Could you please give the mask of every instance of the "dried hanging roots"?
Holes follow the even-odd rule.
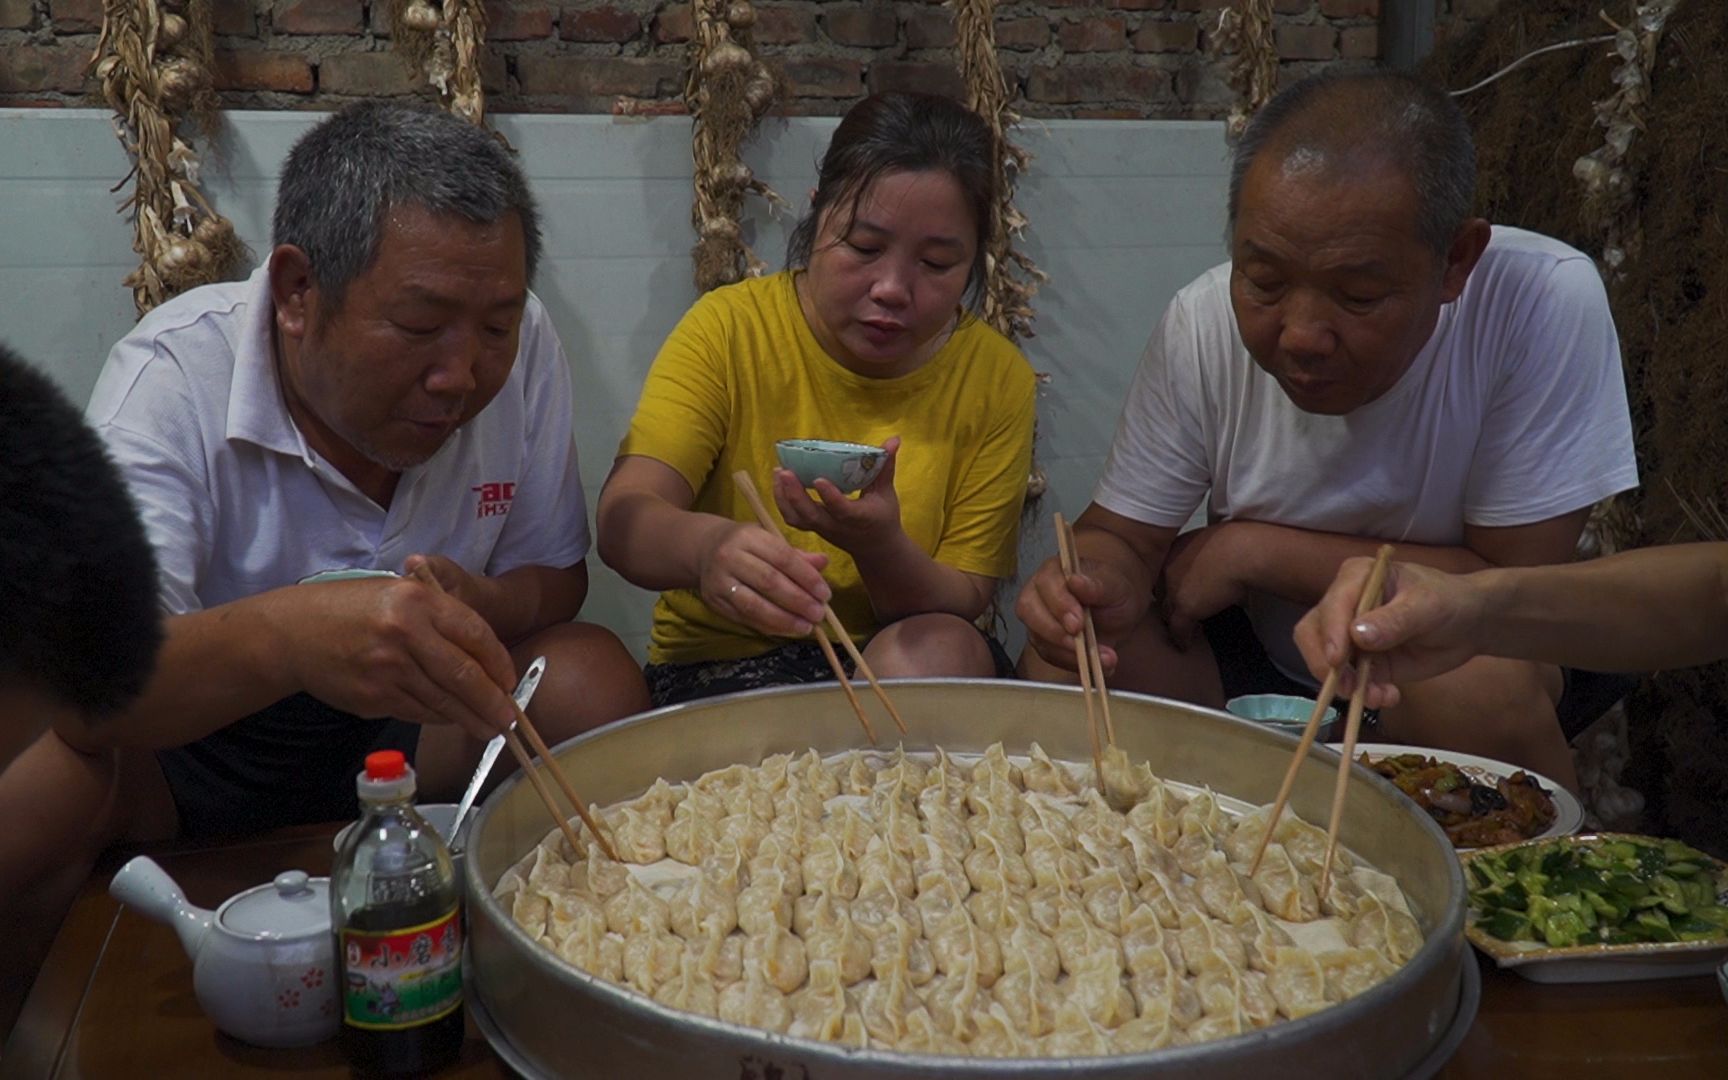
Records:
[[[134,164],[135,188],[118,209],[133,214],[134,248],[142,262],[124,281],[132,289],[139,316],[182,291],[224,278],[247,255],[230,222],[215,211],[198,187],[199,159],[190,143],[177,134],[183,121],[193,119],[208,137],[215,129],[218,102],[212,87],[210,6],[208,0],[105,0],[103,28],[92,61],[105,98],[116,113],[115,132]]]
[[[1237,96],[1226,121],[1226,136],[1233,141],[1242,134],[1254,113],[1275,95],[1277,87],[1278,55],[1274,37],[1272,0],[1235,0],[1232,6],[1221,13],[1213,47],[1215,52],[1232,54],[1227,77]]]
[[[1047,277],[1024,252],[1014,246],[1029,222],[1013,203],[1017,178],[1028,166],[1031,155],[1008,139],[1007,132],[1020,118],[1008,108],[1007,84],[1000,66],[993,31],[995,0],[954,0],[958,64],[967,92],[967,105],[989,125],[997,151],[998,173],[986,263],[986,280],[982,315],[986,322],[1011,340],[1034,337],[1032,298]],[[1048,479],[1041,465],[1034,459],[1027,484],[1026,506],[1030,509],[1048,489]],[[1040,385],[1049,382],[1048,373],[1039,373]],[[982,619],[993,620],[996,613],[992,609]]]
[[[1587,222],[1604,234],[1600,269],[1611,282],[1619,274],[1622,263],[1640,247],[1641,237],[1633,194],[1634,183],[1625,161],[1636,133],[1646,127],[1640,112],[1649,99],[1649,80],[1663,29],[1679,0],[1648,0],[1636,6],[1633,25],[1623,27],[1613,22],[1604,12],[1599,16],[1615,30],[1614,52],[1622,62],[1613,75],[1614,92],[1595,105],[1596,124],[1606,131],[1604,145],[1576,160],[1572,173],[1584,186],[1583,214]]]
[[[1012,203],[1017,179],[1031,161],[1025,150],[1009,141],[1006,133],[1020,118],[1008,108],[1008,94],[994,42],[994,0],[953,0],[959,69],[967,90],[967,105],[989,125],[997,150],[998,173],[986,265],[986,282],[983,319],[1011,340],[1033,337],[1031,300],[1046,277],[1014,243],[1029,222]]]
[[[441,105],[453,114],[476,125],[484,125],[485,101],[478,56],[485,36],[486,16],[482,0],[442,0],[441,5],[424,0],[392,0],[393,40],[398,51],[437,90]]]
[[[760,117],[783,96],[786,88],[783,75],[755,55],[752,30],[757,15],[748,0],[692,0],[695,30],[683,97],[693,120],[694,197],[691,220],[699,238],[693,250],[695,284],[701,292],[763,273],[767,266],[744,242],[740,223],[747,194],[755,193],[773,206],[784,206],[785,202],[740,160],[740,147],[753,132]]]

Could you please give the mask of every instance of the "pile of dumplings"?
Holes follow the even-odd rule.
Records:
[[[998,743],[968,767],[940,750],[922,759],[902,753],[775,755],[754,768],[738,764],[676,786],[660,780],[643,795],[600,812],[622,862],[608,860],[592,843],[579,857],[556,830],[498,883],[497,893],[522,928],[566,962],[674,1008],[801,1037],[908,1052],[1006,1057],[1067,1057],[1131,1053],[1225,1037],[1316,1012],[1369,989],[1418,951],[1423,937],[1394,881],[1337,852],[1326,895],[1318,892],[1325,833],[1289,814],[1278,822],[1256,873],[1247,867],[1267,827],[1267,808],[1235,818],[1207,790],[1185,796],[1140,765],[1120,764],[1109,801],[1092,785],[1092,770],[1053,761],[1036,745],[1016,764]]]

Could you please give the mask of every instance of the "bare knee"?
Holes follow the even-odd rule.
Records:
[[[1406,688],[1402,705],[1382,715],[1388,734],[1396,740],[1483,755],[1542,773],[1565,786],[1577,787],[1569,749],[1554,709],[1562,688],[1558,668],[1519,661],[1480,657],[1451,673]]]
[[[519,644],[511,651],[520,668],[537,655],[547,657],[546,673],[529,710],[537,725],[546,728],[548,738],[564,738],[650,708],[649,696],[640,666],[619,639],[610,631],[591,623],[573,622],[549,627]]]
[[[1217,662],[1204,635],[1199,633],[1185,651],[1173,645],[1161,619],[1154,610],[1114,646],[1118,659],[1114,669],[1105,673],[1107,687],[1171,698],[1219,709],[1225,703]],[[1022,678],[1073,685],[1080,682],[1076,671],[1052,665],[1028,646],[1023,652],[1017,669]]]
[[[0,776],[0,815],[11,824],[0,837],[0,877],[10,881],[28,881],[50,871],[54,866],[92,862],[107,846],[119,841],[146,841],[170,838],[179,828],[172,801],[152,753],[141,750],[104,750],[88,752],[74,748],[51,729],[26,748]]]
[[[872,669],[880,677],[993,677],[996,673],[995,660],[982,634],[970,623],[954,614],[928,613],[908,617],[883,628],[870,641],[863,652]]]

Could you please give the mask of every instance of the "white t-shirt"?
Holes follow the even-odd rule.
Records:
[[[1557,241],[1528,231],[1495,226],[1490,243],[1459,299],[1443,308],[1433,335],[1398,382],[1385,395],[1343,417],[1301,411],[1253,360],[1241,340],[1229,299],[1229,263],[1212,269],[1178,293],[1147,345],[1094,497],[1102,507],[1147,524],[1179,528],[1205,500],[1209,522],[1247,519],[1389,541],[1460,546],[1466,525],[1500,527],[1530,524],[1580,509],[1638,483],[1619,346],[1604,288],[1589,257]],[[1268,653],[1287,674],[1309,681],[1289,634],[1306,607],[1259,593],[1244,604]]]
[[[455,432],[427,463],[403,471],[388,511],[373,502],[308,445],[286,410],[272,360],[272,309],[265,267],[245,281],[200,287],[155,308],[111,351],[88,404],[88,417],[111,451],[137,501],[160,565],[162,604],[171,615],[191,612],[262,593],[324,570],[358,568],[400,571],[408,555],[446,555],[472,573],[497,575],[526,564],[566,568],[585,558],[590,540],[572,430],[571,380],[564,353],[542,303],[530,293],[524,313],[517,357],[503,388],[481,413]]]

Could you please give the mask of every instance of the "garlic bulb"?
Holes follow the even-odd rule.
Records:
[[[172,57],[157,65],[154,72],[159,99],[165,111],[175,113],[184,111],[194,99],[209,87],[210,76],[195,60],[183,57]]]
[[[414,2],[405,7],[402,13],[402,23],[405,28],[411,31],[424,33],[436,31],[441,23],[441,16],[431,5],[423,2]]]
[[[736,239],[741,235],[739,223],[729,218],[719,217],[706,219],[701,225],[700,232],[705,237],[711,238]]]
[[[162,16],[157,33],[157,46],[162,49],[170,49],[184,39],[187,28],[187,22],[183,17],[171,13],[167,13]]]
[[[773,103],[776,93],[774,81],[765,71],[760,71],[746,84],[744,95],[746,103],[753,113],[759,115],[766,111]]]
[[[706,53],[701,63],[704,74],[712,75],[727,72],[742,72],[756,63],[747,50],[731,41],[725,41],[717,44]]]
[[[752,27],[756,21],[756,12],[747,0],[733,0],[726,9],[725,19],[728,24],[735,29],[742,30]]]
[[[709,177],[715,185],[723,187],[743,187],[749,184],[753,177],[752,172],[748,166],[738,161],[718,163],[709,169]]]

